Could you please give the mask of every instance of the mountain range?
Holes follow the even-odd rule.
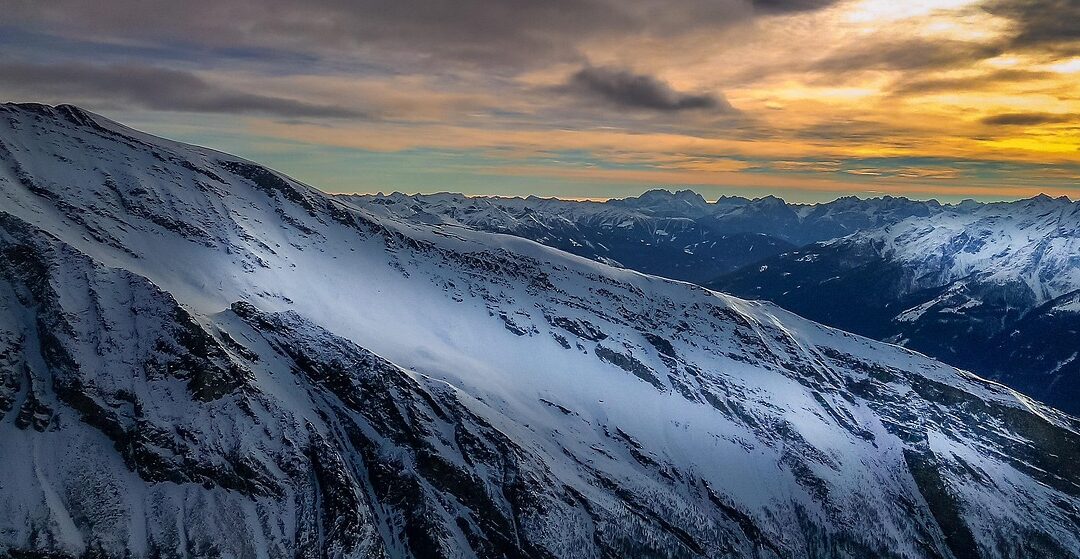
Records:
[[[767,302],[748,301],[693,285],[595,262],[518,237],[403,220],[316,190],[264,167],[223,153],[149,136],[72,106],[5,105],[0,111],[0,556],[25,557],[696,557],[1080,558],[1080,421],[1013,390],[914,352],[810,322]]]
[[[654,190],[636,198],[603,202],[581,202],[535,198],[475,198],[455,194],[350,196],[350,200],[376,213],[410,221],[476,229],[521,236],[595,260],[701,285],[745,297],[772,301],[807,318],[859,334],[908,347],[1004,383],[1069,412],[1080,414],[1080,311],[1077,307],[1080,285],[1080,202],[1042,196],[1020,201],[988,204],[969,200],[954,204],[889,197],[864,199],[849,197],[822,204],[789,204],[773,196],[756,199],[724,197],[710,203],[691,191]]]
[[[723,197],[711,203],[693,191],[652,190],[638,197],[600,202],[583,202],[531,197],[523,198],[467,197],[459,194],[407,195],[398,192],[388,195],[345,195],[346,199],[377,214],[420,223],[452,225],[524,237],[584,257],[674,279],[702,283],[747,265],[816,241],[831,239],[865,229],[894,223],[912,216],[927,216],[942,210],[938,202],[922,202],[890,197],[866,200],[850,197],[819,205],[793,205],[772,196],[752,200],[739,197]]]

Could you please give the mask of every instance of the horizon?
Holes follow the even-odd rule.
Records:
[[[1019,201],[1044,196],[1057,199],[1063,197],[1071,201],[1080,200],[1080,186],[1060,188],[1046,188],[1034,187],[1014,190],[1012,197],[988,194],[994,190],[977,187],[963,187],[952,194],[945,191],[934,193],[928,190],[894,191],[880,190],[881,185],[866,184],[864,189],[847,191],[824,189],[726,187],[694,183],[667,185],[656,183],[615,184],[614,193],[608,196],[559,195],[566,189],[579,188],[579,183],[563,182],[553,186],[550,193],[544,189],[534,192],[514,192],[510,189],[447,190],[436,187],[413,190],[389,189],[347,190],[347,186],[336,188],[319,184],[319,174],[311,176],[302,165],[297,169],[291,158],[303,152],[299,147],[296,152],[274,151],[269,153],[258,150],[246,151],[243,145],[235,145],[228,140],[215,143],[212,138],[205,138],[199,134],[188,134],[167,126],[162,128],[151,123],[144,127],[126,122],[76,103],[56,102],[48,105],[71,105],[131,128],[157,137],[240,156],[285,174],[290,177],[329,194],[358,195],[375,195],[381,192],[413,195],[458,194],[473,198],[521,198],[534,197],[567,201],[600,202],[633,198],[653,190],[666,190],[670,192],[690,190],[701,195],[711,203],[721,198],[745,198],[752,201],[761,198],[776,197],[790,204],[817,205],[848,197],[865,200],[889,197],[920,201],[936,201],[943,204],[956,204],[968,200],[984,203]],[[32,100],[2,101],[14,104],[37,104],[41,102]],[[340,154],[343,160],[348,154]]]
[[[715,204],[724,199],[736,199],[754,202],[765,199],[775,198],[789,205],[822,205],[846,199],[865,201],[887,199],[900,199],[915,202],[935,202],[947,206],[953,206],[968,202],[981,204],[1021,202],[1041,198],[1056,200],[1064,199],[1067,203],[1077,203],[1080,199],[1074,200],[1066,194],[1055,196],[1042,192],[1027,197],[1001,200],[983,201],[972,198],[966,198],[953,202],[945,202],[936,198],[916,198],[899,195],[884,194],[869,196],[861,196],[857,194],[844,195],[824,201],[810,202],[795,202],[773,194],[767,194],[755,197],[722,194],[717,198],[708,198],[692,188],[673,189],[662,186],[653,186],[636,195],[629,195],[624,197],[600,198],[576,198],[552,196],[483,194],[471,194],[450,191],[416,192],[391,191],[330,193],[335,195],[354,196],[376,196],[385,197],[400,195],[408,197],[449,195],[475,199],[493,199],[524,200],[532,198],[570,202],[589,202],[600,203],[635,199],[655,191],[666,192],[673,195],[687,191],[701,196],[707,204]]]
[[[1080,197],[1080,34],[1080,6],[1049,0],[921,0],[902,4],[885,0],[728,0],[659,5],[647,1],[569,0],[552,4],[469,2],[449,6],[428,0],[263,5],[246,0],[199,2],[181,8],[118,0],[92,6],[72,0],[15,4],[0,27],[0,98],[49,104],[70,103],[155,135],[238,154],[330,193],[390,191],[595,199],[627,198],[654,187],[691,188],[707,197],[775,195],[791,202],[814,203],[854,194],[864,197],[891,195],[915,199],[1005,201],[1037,195]]]
[[[823,197],[811,200],[801,199],[790,199],[770,191],[763,193],[753,191],[749,194],[736,193],[732,190],[726,190],[712,197],[708,197],[692,185],[688,186],[642,185],[640,191],[609,197],[580,197],[536,194],[532,193],[503,194],[497,193],[470,193],[458,191],[434,190],[409,192],[400,190],[384,191],[347,191],[335,192],[318,187],[290,174],[284,173],[289,177],[330,195],[361,196],[391,196],[397,194],[405,196],[426,196],[449,195],[481,199],[521,199],[534,198],[572,202],[589,202],[600,203],[638,198],[654,191],[668,192],[673,195],[687,190],[701,197],[709,204],[714,204],[723,199],[741,199],[750,202],[771,198],[775,198],[788,205],[822,205],[845,199],[855,199],[864,201],[882,199],[900,199],[918,202],[935,202],[944,206],[953,206],[968,202],[974,202],[982,204],[1018,202],[1042,197],[1055,200],[1065,199],[1069,203],[1080,202],[1080,188],[1077,192],[1075,200],[1067,194],[1054,194],[1040,190],[1023,197],[982,199],[972,196],[919,197],[869,191],[861,193],[840,194],[834,197]],[[43,104],[52,107],[69,106],[145,134],[169,141],[178,141],[202,148],[210,149],[232,155],[229,151],[213,146],[187,142],[139,129],[72,103],[58,103],[54,105]],[[41,105],[42,103],[30,101],[0,101],[0,104],[21,105]],[[247,157],[251,161],[279,172],[283,172],[272,165]]]

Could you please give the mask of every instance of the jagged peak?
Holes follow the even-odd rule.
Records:
[[[1041,192],[1034,196],[1021,200],[1021,202],[1028,202],[1045,204],[1048,203],[1058,203],[1071,204],[1072,200],[1066,195],[1062,195],[1054,197],[1044,192]]]
[[[690,202],[696,204],[703,204],[707,203],[702,195],[690,189],[685,189],[674,191],[662,188],[653,188],[636,197],[629,197],[624,200],[636,200],[640,202],[653,201],[663,201],[674,200]]]
[[[789,205],[784,199],[774,195],[770,194],[765,196],[753,199],[752,203],[756,205],[767,206],[771,207],[776,206],[787,206]]]

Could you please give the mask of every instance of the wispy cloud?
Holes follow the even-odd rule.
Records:
[[[901,96],[919,94],[928,94],[980,90],[1004,84],[1019,84],[1041,80],[1053,79],[1057,77],[1054,72],[1009,68],[984,71],[976,74],[958,77],[921,78],[917,76],[906,76],[896,84],[890,93]]]
[[[21,2],[5,8],[5,20],[52,29],[68,34],[146,41],[194,42],[214,46],[290,48],[325,53],[336,51],[403,62],[422,63],[423,59],[438,60],[442,65],[497,67],[503,71],[557,61],[581,60],[580,45],[594,39],[637,35],[661,38],[696,29],[717,29],[749,21],[756,15],[785,14],[816,10],[832,4],[834,0],[685,0],[676,5],[648,0],[462,0],[454,2],[439,0],[313,0],[301,3],[284,0],[197,0],[173,3],[150,3],[137,0],[111,0],[107,6],[75,0],[53,0],[47,3]]]
[[[1051,124],[1071,122],[1080,122],[1080,115],[1068,114],[1034,113],[1005,113],[992,115],[981,119],[981,123],[992,125],[1015,126],[1033,126],[1045,124]]]
[[[0,64],[0,85],[10,94],[61,96],[74,100],[93,100],[98,103],[116,106],[132,105],[154,110],[241,114],[259,114],[285,117],[354,118],[367,116],[362,112],[342,106],[320,105],[290,98],[270,96],[227,88],[212,83],[190,72],[134,64],[106,66],[82,63],[39,64],[10,62]]]
[[[1000,55],[1004,51],[1000,45],[938,38],[940,39],[912,39],[901,41],[867,41],[862,46],[832,55],[814,64],[811,69],[829,72],[847,72],[863,70],[929,70],[959,67],[967,67],[974,63]]]

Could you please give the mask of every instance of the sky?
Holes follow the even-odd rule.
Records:
[[[531,195],[597,199],[635,195],[652,188],[693,189],[709,197],[778,195],[792,201],[822,201],[845,195],[994,200],[1025,198],[1039,193],[1080,199],[1080,0],[308,0],[197,0],[162,2],[155,0],[0,0],[0,100],[75,104],[147,132],[238,154],[329,192],[459,192],[478,195]]]

